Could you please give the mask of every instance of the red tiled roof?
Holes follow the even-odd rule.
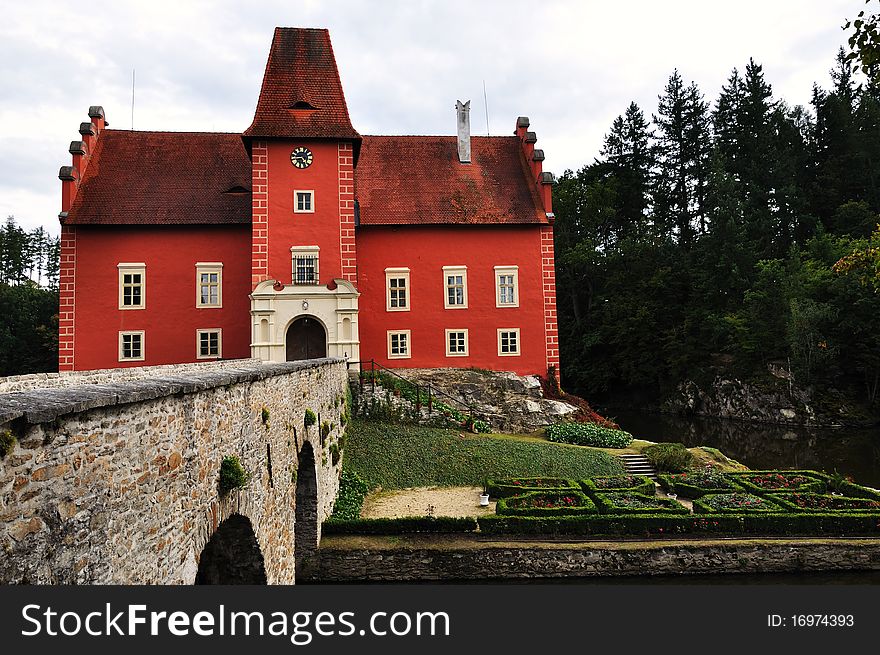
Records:
[[[266,68],[253,122],[244,133],[244,137],[301,137],[361,139],[351,124],[328,31],[324,29],[276,28]]]
[[[361,225],[397,224],[521,224],[548,222],[527,166],[520,141],[517,137],[471,137],[471,164],[461,164],[458,159],[456,136],[366,136],[363,140],[360,160],[356,170],[357,195],[359,203]]]
[[[239,134],[166,132],[143,132],[103,130],[99,139],[65,223],[72,224],[246,224],[251,222],[251,163]]]

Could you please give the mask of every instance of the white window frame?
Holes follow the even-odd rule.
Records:
[[[145,361],[145,331],[129,330],[127,331],[118,331],[118,361],[122,362],[137,361]],[[132,336],[135,335],[140,335],[140,356],[136,357],[123,357],[123,344],[125,336]]]
[[[294,213],[315,213],[315,194],[314,190],[306,190],[296,189],[293,193],[293,209]],[[309,209],[299,209],[299,194],[308,194],[309,200]]]
[[[389,330],[387,333],[387,353],[388,359],[406,359],[411,358],[412,354],[411,330]],[[406,354],[392,354],[392,335],[405,335],[406,339]]]
[[[196,330],[196,358],[204,360],[218,359],[222,359],[222,328],[205,328]],[[201,339],[203,334],[212,334],[215,333],[218,335],[218,350],[217,354],[203,354],[201,350]]]
[[[468,291],[467,266],[443,266],[443,283],[444,305],[445,309],[468,309]],[[449,290],[448,277],[451,275],[458,275],[459,273],[462,277],[462,292],[463,304],[450,304],[449,299]]]
[[[117,263],[118,275],[118,309],[123,310],[138,310],[145,309],[146,305],[146,267],[145,263]],[[141,278],[140,287],[141,292],[140,297],[141,301],[139,305],[124,305],[124,275],[140,274]]]
[[[196,308],[222,308],[223,288],[223,274],[222,276],[223,263],[219,262],[199,262],[195,264],[196,270]],[[217,303],[203,303],[201,293],[202,282],[200,277],[204,274],[209,274],[216,273],[218,277],[217,286]]]
[[[518,266],[494,266],[495,276],[496,300],[496,308],[514,308],[519,307],[519,293]],[[502,292],[501,276],[512,276],[513,280],[513,303],[502,303]]]
[[[410,311],[411,297],[410,272],[410,268],[385,268],[386,286],[386,311],[393,312],[397,312]],[[391,279],[403,279],[406,302],[404,306],[393,307],[392,302]]]
[[[290,248],[291,254],[291,281],[294,286],[316,286],[320,284],[320,248],[315,245],[313,246],[293,246]],[[297,279],[296,262],[298,257],[312,257],[316,258],[315,267],[315,280],[311,283],[297,283]]]
[[[522,342],[521,339],[520,328],[499,328],[497,331],[497,336],[498,356],[504,357],[519,356],[521,355],[521,346]],[[511,332],[516,334],[516,352],[502,352],[502,333],[511,333]]]
[[[447,357],[469,357],[469,329],[457,328],[459,329],[445,329],[445,349]],[[452,352],[450,348],[450,334],[464,334],[464,352]]]

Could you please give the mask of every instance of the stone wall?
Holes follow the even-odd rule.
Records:
[[[754,540],[706,542],[679,542],[641,544],[634,542],[592,542],[570,543],[480,541],[479,537],[456,537],[452,543],[434,536],[434,544],[428,543],[428,536],[395,537],[393,544],[381,538],[335,536],[326,538],[309,570],[309,580],[325,582],[468,580],[619,576],[678,575],[815,571],[880,570],[880,540],[773,540],[761,542]]]
[[[52,583],[191,584],[204,547],[223,520],[237,513],[249,520],[264,559],[268,583],[291,583],[295,580],[294,525],[298,456],[306,440],[312,444],[317,472],[318,520],[328,517],[338,489],[339,464],[334,465],[328,449],[342,434],[340,415],[344,412],[347,377],[345,363],[337,359],[271,364],[240,361],[212,367],[173,368],[174,377],[127,369],[127,380],[0,395],[0,433],[9,431],[17,440],[0,463],[0,583]],[[218,492],[219,466],[225,455],[237,455],[252,478],[246,487],[221,496]],[[318,424],[306,429],[303,420],[306,407],[320,416]],[[332,429],[323,440],[319,429],[325,420]]]
[[[142,379],[146,377],[176,376],[185,373],[198,373],[259,364],[259,359],[247,359],[211,361],[197,363],[104,369],[81,371],[64,371],[56,373],[38,373],[4,377],[0,377],[0,394],[44,388],[66,388],[88,384],[103,384]]]

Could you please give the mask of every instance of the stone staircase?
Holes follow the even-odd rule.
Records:
[[[622,461],[626,469],[627,473],[634,475],[639,475],[644,476],[656,481],[658,474],[645,455],[627,454],[618,456]]]

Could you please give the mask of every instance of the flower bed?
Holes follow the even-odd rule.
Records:
[[[757,494],[799,492],[824,492],[827,487],[826,481],[820,474],[809,471],[759,471],[752,472],[729,474],[734,479],[746,490]]]
[[[785,512],[786,510],[772,500],[749,493],[739,492],[734,493],[710,494],[694,500],[693,507],[695,513],[722,513],[765,512]]]
[[[695,471],[676,474],[662,474],[658,477],[662,487],[666,490],[688,498],[695,499],[708,494],[718,494],[739,491],[740,487],[731,478],[724,474],[710,469]]]
[[[828,512],[841,511],[849,513],[862,512],[880,514],[880,500],[864,498],[856,498],[813,493],[805,493],[795,492],[786,494],[772,494],[768,496],[776,503],[794,512]]]
[[[558,490],[580,490],[578,483],[573,480],[561,478],[537,477],[533,478],[510,478],[498,480],[488,480],[487,487],[490,495],[495,498],[503,498],[535,491]]]
[[[620,448],[625,448],[629,446],[634,438],[627,432],[604,427],[591,423],[567,422],[560,422],[548,426],[546,430],[547,439],[553,442],[595,447]]]
[[[623,491],[627,491],[652,496],[656,493],[656,486],[652,480],[644,476],[630,475],[618,475],[614,476],[599,476],[580,481],[581,486],[586,493],[593,495],[598,492]]]
[[[570,491],[550,491],[532,492],[507,498],[499,498],[496,507],[496,513],[500,515],[535,516],[552,516],[586,514],[594,514],[598,511],[594,503],[581,491],[572,490]]]
[[[659,498],[631,492],[611,492],[609,493],[597,493],[595,497],[597,506],[602,514],[655,514],[659,513],[678,514],[689,514],[691,510],[674,500],[666,498]]]

